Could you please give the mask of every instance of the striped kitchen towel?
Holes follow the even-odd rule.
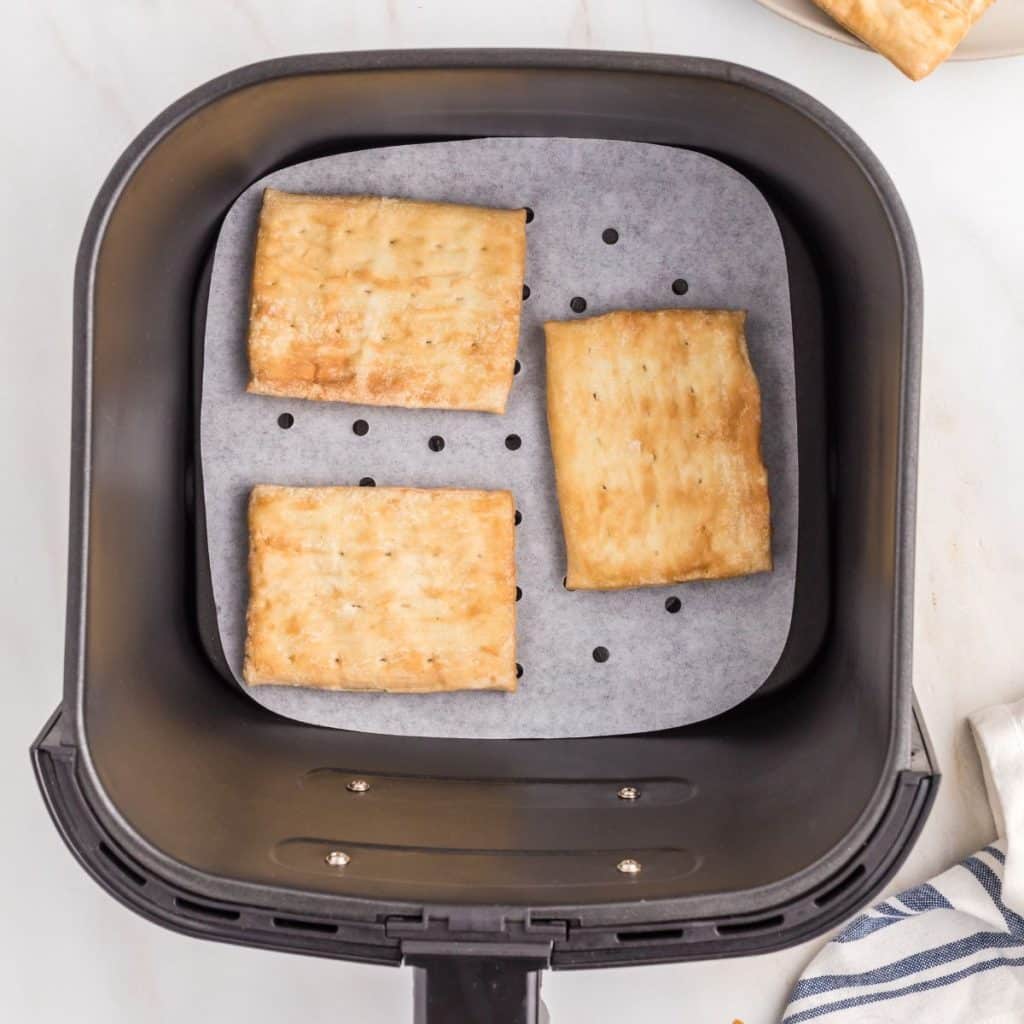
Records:
[[[879,903],[850,922],[810,964],[791,995],[782,1024],[904,1024],[1024,1024],[1024,920],[1021,902],[1024,838],[1024,704],[991,708],[971,716],[996,826],[1004,838],[929,882]]]
[[[933,880],[880,903],[853,920],[817,957],[794,989],[782,1024],[812,1021],[822,1024],[895,1024],[906,1021],[916,1024],[1019,1024],[1024,1021],[1024,919],[1005,905],[1002,895],[1003,848],[997,842]]]

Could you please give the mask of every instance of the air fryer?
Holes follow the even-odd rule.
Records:
[[[864,144],[828,110],[789,85],[733,64],[678,57],[584,52],[467,50],[312,55],[238,69],[192,92],[159,116],[124,153],[101,190],[84,231],[75,278],[73,452],[64,700],[32,748],[37,776],[55,823],[82,866],[116,898],[153,921],[197,937],[349,960],[417,967],[417,1020],[536,1021],[540,971],[759,954],[800,942],[837,924],[876,893],[904,859],[928,812],[938,781],[914,717],[910,676],[915,474],[922,288],[912,232],[890,180]],[[800,430],[800,540],[792,627],[781,661],[754,699],[710,721],[665,732],[570,740],[464,740],[405,738],[320,728],[276,717],[240,693],[217,658],[195,440],[204,288],[220,222],[238,194],[270,170],[309,158],[367,147],[485,136],[560,136],[634,140],[704,151],[740,170],[765,194],[782,228],[790,277]]]

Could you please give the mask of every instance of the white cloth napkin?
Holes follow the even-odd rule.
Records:
[[[1003,898],[1009,906],[1024,915],[1024,700],[1011,705],[997,705],[972,714],[969,719],[977,743],[990,805],[998,835],[1006,838],[1006,860],[1003,875]]]
[[[793,991],[782,1024],[976,1024],[1022,1024],[1024,1020],[1024,848],[1024,701],[979,711],[969,717],[982,761],[989,800],[1001,839],[933,880],[874,906],[851,921],[811,963]]]

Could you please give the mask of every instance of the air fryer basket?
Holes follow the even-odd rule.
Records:
[[[671,961],[769,951],[816,935],[862,904],[896,871],[922,825],[938,782],[913,721],[910,673],[914,507],[921,287],[913,236],[892,184],[864,144],[827,110],[790,86],[736,65],[687,58],[552,51],[430,51],[318,55],[267,62],[223,76],[183,98],[149,126],[117,163],[96,201],[83,238],[76,274],[73,472],[64,702],[32,748],[37,775],[54,820],[83,866],[115,896],[153,920],[197,936],[339,958],[426,967],[432,980],[418,995],[418,1015],[440,1020],[475,982],[493,983],[492,1019],[533,1020],[537,969]],[[274,168],[320,155],[369,146],[497,135],[596,137],[680,145],[712,154],[746,174],[766,195],[782,226],[791,280],[800,429],[800,544],[793,626],[783,659],[757,698],[712,721],[670,732],[568,741],[488,741],[413,739],[321,729],[277,718],[227,684],[210,613],[201,503],[196,505],[194,322],[221,218],[242,189]],[[642,863],[639,875],[615,870],[624,858]],[[351,857],[342,869],[325,861],[333,849]],[[624,783],[640,789],[639,801],[616,796]],[[370,783],[367,793],[346,788],[355,776]]]

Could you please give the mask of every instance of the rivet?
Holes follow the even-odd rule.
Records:
[[[364,793],[370,790],[370,783],[364,779],[353,779],[347,783],[347,789],[354,793]]]
[[[617,870],[623,874],[634,875],[639,874],[642,869],[642,865],[634,859],[627,858],[620,861],[617,865]]]
[[[332,850],[327,855],[325,859],[327,864],[333,867],[341,868],[346,866],[350,861],[350,856],[344,852],[339,850]]]
[[[617,793],[618,798],[630,801],[637,800],[640,796],[640,792],[637,787],[630,785],[625,785],[620,788]]]

